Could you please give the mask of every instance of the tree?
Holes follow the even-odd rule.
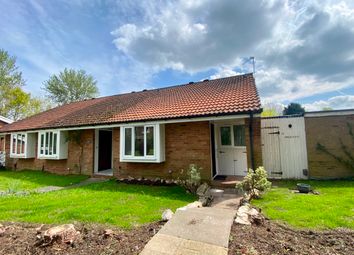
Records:
[[[44,82],[44,89],[48,94],[51,99],[56,103],[61,104],[65,104],[86,99],[92,98],[98,95],[98,89],[96,85],[97,82],[94,80],[93,76],[89,75],[83,70],[77,70],[69,69],[65,68],[64,71],[60,72],[59,75],[52,75],[48,80]]]
[[[39,112],[43,109],[43,101],[37,98],[33,98],[30,93],[26,93],[22,88],[25,84],[22,74],[18,69],[16,65],[16,58],[9,55],[7,51],[0,49],[0,115],[1,115],[14,120],[18,120],[29,116]]]
[[[283,107],[281,104],[273,103],[268,102],[263,105],[262,117],[269,117],[280,116],[282,115]]]
[[[283,113],[285,115],[304,114],[303,113],[305,112],[305,108],[304,108],[298,103],[291,103],[286,107],[284,108]]]
[[[333,108],[328,106],[327,107],[323,107],[322,110],[323,111],[329,111],[333,110]]]

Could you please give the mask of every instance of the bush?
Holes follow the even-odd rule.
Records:
[[[178,178],[178,184],[183,187],[189,192],[193,194],[196,194],[197,188],[200,186],[201,182],[201,178],[200,171],[203,169],[195,164],[190,164],[186,174],[188,176],[184,179],[182,179]],[[182,168],[181,173],[182,176],[184,172],[184,171]]]
[[[264,167],[259,167],[254,171],[251,169],[249,169],[247,174],[244,178],[242,182],[236,184],[236,188],[242,190],[248,195],[250,200],[254,198],[259,198],[260,196],[260,192],[263,192],[271,188],[271,184],[272,183],[267,180],[267,173]]]

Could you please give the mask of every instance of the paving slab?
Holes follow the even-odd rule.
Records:
[[[228,246],[230,230],[237,210],[224,209],[222,208],[202,207],[204,208],[192,208],[185,211],[177,211],[171,220],[167,222],[163,228],[158,232],[161,234],[168,235],[189,240],[191,240],[227,248]]]
[[[211,207],[236,210],[239,206],[240,202],[242,198],[242,195],[229,193],[225,193],[227,194],[223,194],[222,197],[215,197],[212,202]]]
[[[140,254],[143,255],[187,255],[185,254],[192,255],[227,255],[228,251],[227,248],[195,241],[191,240],[188,240],[181,238],[169,235],[158,233],[151,239],[144,249]]]

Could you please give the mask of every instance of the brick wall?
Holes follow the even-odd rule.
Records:
[[[260,117],[256,117],[254,118],[253,119],[253,146],[254,156],[255,168],[256,168],[263,165],[262,158],[261,136],[261,119]],[[250,120],[248,117],[246,120],[245,118],[245,122],[246,130],[245,128],[246,142],[247,155],[248,167],[252,168],[251,158],[250,143],[249,128]]]
[[[354,150],[354,143],[348,132],[347,123],[351,123],[354,129],[354,115],[339,116],[305,117],[305,121],[307,145],[309,169],[310,178],[334,178],[354,176],[354,171],[340,163],[332,157],[325,153],[316,149],[317,143],[321,143],[323,145],[332,153],[339,156],[344,157],[339,139],[342,139],[343,142],[353,154]]]
[[[130,176],[135,177],[156,177],[173,179],[178,177],[181,169],[187,169],[190,163],[196,164],[203,168],[201,174],[203,180],[211,180],[211,163],[210,140],[210,135],[209,122],[191,122],[189,123],[184,123],[166,124],[165,129],[165,141],[166,161],[162,163],[133,163],[119,162],[119,128],[115,128],[113,131],[113,150],[114,174],[118,177],[126,177]]]
[[[6,135],[6,167],[10,169],[16,169],[20,170],[25,169],[39,170],[43,170],[60,174],[72,174],[79,173],[79,166],[80,150],[78,145],[71,141],[69,141],[68,150],[68,159],[60,160],[49,160],[37,159],[37,141],[36,144],[36,154],[35,158],[27,159],[14,159],[9,157],[10,153],[10,135]],[[82,174],[90,175],[93,173],[94,151],[94,130],[92,129],[90,130],[84,130],[82,134],[83,140],[83,149],[81,169]]]

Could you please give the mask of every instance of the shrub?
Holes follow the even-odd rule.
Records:
[[[250,200],[254,198],[259,198],[260,196],[260,192],[263,192],[271,188],[271,184],[272,183],[267,180],[267,173],[264,167],[259,167],[254,171],[251,169],[249,169],[247,174],[244,178],[242,182],[236,184],[236,188],[242,190],[248,195]]]
[[[201,178],[200,171],[203,169],[195,164],[190,164],[186,174],[186,178],[184,179],[182,179],[178,178],[178,184],[185,188],[187,191],[193,194],[196,194],[197,188],[200,186],[201,182]],[[181,173],[182,176],[184,172],[184,171],[182,168]]]

